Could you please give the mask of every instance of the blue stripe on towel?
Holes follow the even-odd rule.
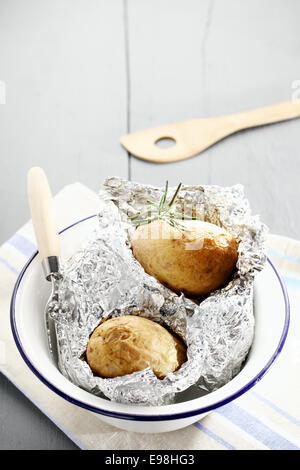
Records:
[[[0,258],[0,262],[4,265],[11,271],[15,274],[18,275],[19,275],[19,271],[14,267],[7,262],[6,260],[1,257]]]
[[[299,258],[285,254],[282,253],[275,250],[268,250],[268,254],[272,256],[276,256],[276,257],[297,263],[300,263],[300,258]]]
[[[300,279],[298,279],[287,276],[281,274],[282,277],[285,283],[288,288],[288,289],[295,290],[300,290]]]
[[[222,407],[215,411],[225,417],[249,434],[272,450],[300,450],[299,448],[264,424],[258,419],[253,416],[246,411],[235,404],[231,403]]]
[[[235,450],[235,447],[223,439],[207,428],[198,422],[197,422],[193,425],[203,432],[225,447],[230,450]]]
[[[250,392],[258,399],[269,406],[269,407],[273,409],[278,413],[296,425],[300,427],[300,421],[295,418],[280,408],[269,400],[264,397],[260,394],[254,391]]]
[[[27,257],[30,257],[37,249],[36,245],[22,235],[18,233],[16,233],[6,242],[15,248]]]

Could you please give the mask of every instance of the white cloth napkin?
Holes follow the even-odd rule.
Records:
[[[9,308],[12,291],[18,274],[31,254],[36,250],[31,222],[29,222],[0,247],[0,371],[10,380],[39,408],[82,449],[91,449],[140,450],[144,449],[161,450],[248,449],[300,449],[300,242],[283,237],[270,235],[269,240],[269,256],[279,270],[287,286],[291,303],[291,322],[288,337],[282,352],[264,378],[252,389],[236,400],[212,412],[202,420],[181,430],[160,434],[142,434],[120,430],[101,421],[97,416],[66,401],[47,388],[28,368],[17,351],[10,328],[9,317]],[[98,211],[98,196],[83,185],[76,183],[64,188],[55,198],[55,203],[59,230]]]

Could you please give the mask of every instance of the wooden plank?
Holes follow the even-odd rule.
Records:
[[[124,13],[122,0],[111,2],[103,0],[92,0],[87,3],[82,0],[41,2],[37,0],[15,1],[3,0],[0,5],[0,79],[6,83],[6,105],[0,105],[0,155],[1,161],[0,184],[0,212],[5,215],[5,223],[1,228],[1,241],[5,239],[30,217],[26,197],[26,172],[33,165],[39,165],[45,169],[54,192],[71,182],[80,181],[95,190],[99,189],[104,178],[108,175],[115,174],[126,177],[128,172],[128,158],[119,144],[119,137],[127,131],[126,84],[124,41]]]
[[[0,406],[0,450],[74,450],[78,448],[64,433],[60,431],[54,423],[40,410],[19,390],[7,379],[4,375],[0,374],[0,391],[1,395]]]
[[[274,1],[271,8],[267,1],[240,2],[236,0],[201,2],[188,2],[185,6],[179,1],[151,2],[151,6],[142,0],[129,2],[129,35],[131,78],[131,100],[130,119],[132,131],[192,118],[208,117],[237,112],[291,99],[293,81],[299,79],[299,69],[300,65],[298,23],[300,4],[291,0],[286,2]],[[238,133],[217,144],[200,155],[185,161],[171,164],[151,164],[132,158],[131,178],[155,184],[162,184],[167,177],[173,185],[179,180],[189,183],[230,185],[240,183],[244,186],[254,212],[259,213],[272,232],[298,238],[300,233],[300,221],[297,217],[298,205],[296,194],[300,165],[298,148],[299,120],[296,120]]]
[[[189,119],[204,117],[206,113],[205,104],[205,97],[203,93],[203,47],[207,26],[207,18],[210,8],[209,1],[201,1],[193,0],[183,4],[181,0],[163,1],[156,0],[149,2],[142,0],[129,2],[128,20],[129,24],[130,80],[130,130],[134,131],[153,126]],[[191,183],[201,182],[208,183],[209,158],[204,154],[202,158],[198,158],[171,164],[157,165],[131,158],[131,179],[158,185],[163,185],[167,178],[173,186],[183,177]]]

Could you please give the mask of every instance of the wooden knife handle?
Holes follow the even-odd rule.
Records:
[[[42,260],[49,257],[60,255],[60,249],[59,238],[55,220],[55,217],[52,197],[51,192],[45,172],[40,167],[32,167],[28,173],[28,197],[32,220],[37,243],[40,257]]]

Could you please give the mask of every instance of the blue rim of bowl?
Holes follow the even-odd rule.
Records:
[[[285,320],[283,330],[278,345],[270,359],[261,371],[249,382],[236,392],[221,400],[207,406],[188,411],[169,414],[157,414],[153,415],[133,414],[106,410],[76,399],[63,392],[45,378],[42,374],[31,362],[24,350],[17,329],[15,315],[15,305],[18,289],[25,272],[33,260],[37,256],[38,252],[37,250],[27,262],[18,277],[13,291],[10,308],[10,319],[12,332],[15,342],[20,354],[27,365],[34,374],[51,390],[69,402],[92,412],[113,418],[136,421],[164,421],[187,418],[200,415],[227,404],[243,394],[253,387],[265,374],[280,353],[286,340],[290,321],[290,306],[289,299],[286,287],[280,276],[268,257],[267,261],[275,272],[281,288],[284,299],[285,307]],[[91,215],[67,227],[58,233],[60,234],[80,223],[97,216],[98,215]]]

